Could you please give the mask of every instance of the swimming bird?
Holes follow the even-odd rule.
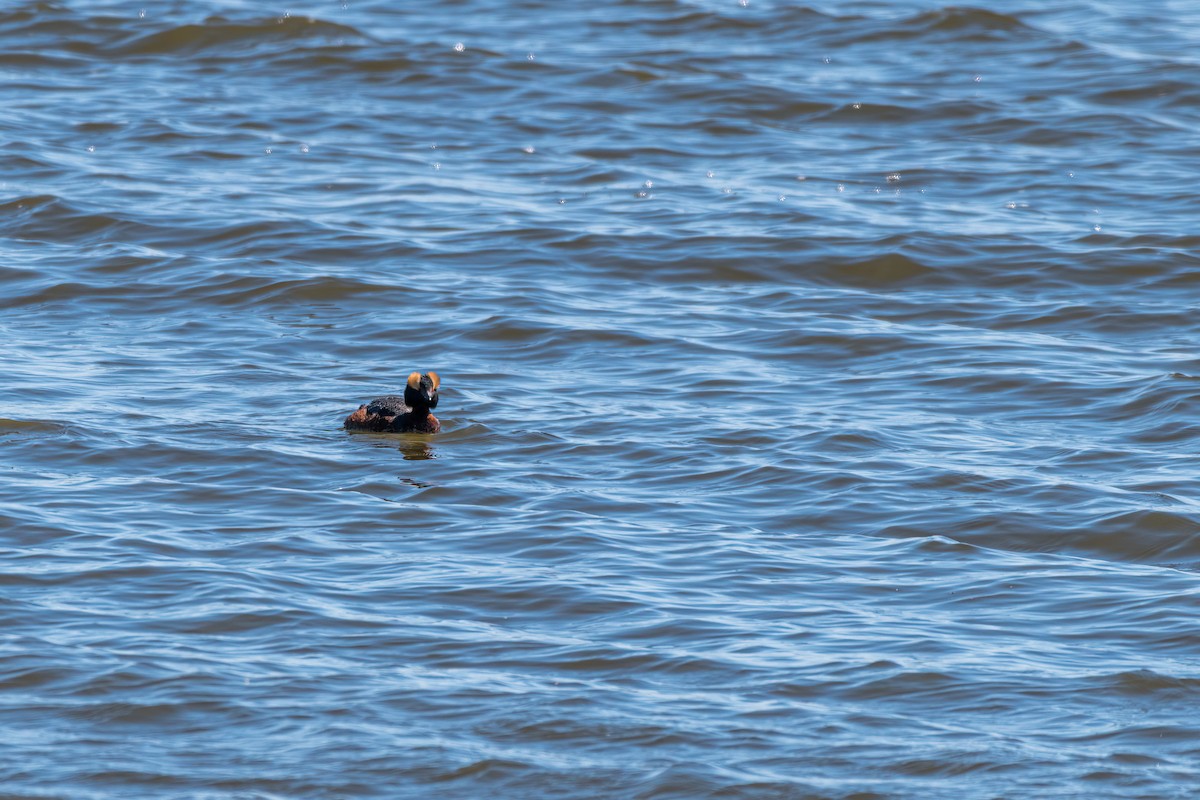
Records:
[[[347,430],[412,433],[436,433],[440,431],[440,422],[430,411],[438,405],[438,391],[440,380],[436,372],[423,373],[413,372],[409,375],[403,397],[392,395],[379,398],[362,405],[345,419],[344,426]]]

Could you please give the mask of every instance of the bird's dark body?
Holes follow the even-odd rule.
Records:
[[[373,400],[367,404],[367,413],[371,415],[397,416],[408,413],[412,410],[404,401],[403,397],[395,395],[390,395]]]

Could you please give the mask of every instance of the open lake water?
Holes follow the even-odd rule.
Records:
[[[1200,7],[1194,0],[1019,2],[712,0],[317,2],[13,0],[0,11],[0,797],[25,799],[174,798],[820,798],[837,799],[1194,798],[1200,788]],[[340,423],[359,403],[400,390],[413,369],[442,375],[439,436],[348,434]]]

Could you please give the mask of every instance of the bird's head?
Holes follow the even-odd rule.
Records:
[[[441,381],[436,373],[431,371],[424,374],[417,372],[412,372],[408,377],[407,383],[404,394],[404,400],[406,404],[415,409],[421,408],[432,409],[436,407],[438,402],[438,389]]]

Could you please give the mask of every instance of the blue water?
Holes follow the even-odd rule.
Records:
[[[274,8],[232,0],[138,4],[19,1],[0,10],[0,796],[7,798],[838,798],[1192,798],[1200,788],[1200,355],[1197,158],[1200,139],[1200,6],[1179,1],[1030,4],[639,0],[590,5],[482,0],[400,5],[369,0]],[[441,374],[440,435],[347,434],[341,420],[362,402],[400,390],[413,369]]]

